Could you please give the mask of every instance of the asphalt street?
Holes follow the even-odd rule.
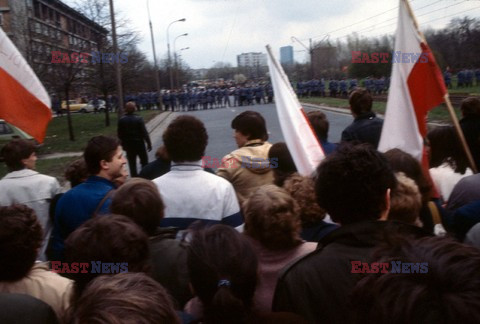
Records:
[[[155,128],[151,134],[153,149],[149,154],[149,161],[154,160],[154,154],[156,149],[163,144],[161,137],[168,124],[177,116],[184,114],[188,114],[196,117],[203,121],[207,129],[209,140],[205,155],[220,159],[230,152],[237,148],[233,136],[233,131],[230,125],[233,118],[240,113],[247,110],[257,111],[263,115],[266,121],[269,134],[269,142],[274,143],[284,141],[274,103],[265,105],[258,105],[224,108],[185,112],[176,112],[169,115],[159,126]],[[326,114],[330,122],[329,141],[336,142],[340,141],[341,133],[346,126],[351,123],[353,119],[350,114],[334,112],[320,109]],[[316,110],[313,108],[305,107],[305,111]]]

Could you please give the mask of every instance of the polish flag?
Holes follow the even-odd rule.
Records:
[[[274,92],[276,107],[279,121],[286,144],[288,148],[299,173],[304,176],[310,176],[316,169],[318,165],[325,156],[323,150],[297,97],[287,77],[278,61],[273,55],[270,46],[267,44],[268,61],[270,76]]]
[[[0,118],[13,125],[19,128],[33,137],[39,142],[43,142],[48,124],[52,117],[50,106],[50,99],[45,89],[31,68],[14,45],[1,28],[0,30]]]
[[[428,162],[425,158],[423,142],[427,132],[426,119],[428,111],[442,103],[447,92],[441,72],[428,45],[420,31],[407,0],[400,0],[398,22],[395,41],[395,52],[399,54],[400,62],[393,62],[391,80],[384,122],[380,140],[378,150],[384,152],[390,149],[398,148],[412,155],[428,168]],[[412,62],[412,53],[419,58],[416,62]]]

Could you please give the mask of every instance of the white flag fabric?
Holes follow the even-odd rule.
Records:
[[[294,91],[293,90],[287,77],[278,61],[274,56],[269,45],[267,45],[268,61],[271,82],[273,87],[276,107],[280,125],[288,148],[299,173],[305,176],[310,176],[314,171],[325,155],[317,138]]]
[[[43,142],[48,124],[52,117],[50,106],[50,99],[45,89],[31,68],[15,46],[0,27],[0,118],[17,127],[32,136],[39,142]]]
[[[394,148],[398,148],[414,156],[417,160],[422,161],[424,154],[423,142],[427,132],[426,123],[426,118],[428,111],[443,102],[446,91],[442,75],[428,46],[417,28],[407,0],[400,0],[398,23],[396,34],[391,79],[384,122],[380,140],[378,150],[384,152]]]

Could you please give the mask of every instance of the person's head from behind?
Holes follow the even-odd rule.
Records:
[[[318,205],[315,193],[315,181],[311,178],[302,176],[298,174],[294,174],[285,181],[283,188],[289,193],[299,206],[301,223],[302,223],[302,227],[309,227],[314,226],[324,219],[326,214],[324,210]]]
[[[398,262],[423,265],[424,272],[419,271],[404,273],[396,273],[392,271],[385,273],[372,274],[359,281],[353,292],[351,300],[355,323],[390,323],[394,324],[407,323],[480,323],[480,253],[478,249],[441,237],[426,237],[415,240],[406,240],[402,243],[381,251],[382,258],[378,262]]]
[[[157,282],[143,273],[122,273],[109,276],[102,275],[94,279],[87,287],[70,311],[69,318],[69,322],[73,324],[92,323],[180,323],[175,311],[173,304],[166,290]]]
[[[65,170],[65,177],[70,183],[72,188],[85,181],[88,177],[88,173],[85,161],[82,157],[70,163]]]
[[[154,234],[156,229],[159,225],[164,215],[164,205],[157,187],[149,180],[138,178],[132,178],[120,187],[116,191],[111,204],[110,209],[112,213],[129,217],[131,219],[138,225],[150,236]]]
[[[91,175],[99,175],[105,177],[111,181],[121,175],[121,171],[124,166],[126,161],[123,155],[122,147],[120,146],[120,142],[117,138],[100,135],[92,138],[88,141],[87,146],[84,151],[84,155],[83,155],[87,168],[88,173]]]
[[[198,119],[192,116],[184,115],[178,117],[169,124],[163,135],[163,141],[169,156],[173,162],[191,162],[200,160],[204,154],[208,141],[208,135],[204,124]]]
[[[42,244],[43,238],[43,232],[41,226],[38,221],[34,210],[24,205],[15,204],[10,206],[0,207],[0,282],[5,281],[16,281],[26,276],[35,263],[38,251]]]
[[[385,219],[388,211],[390,190],[396,186],[396,179],[384,156],[369,145],[365,144],[358,145],[342,144],[337,151],[328,156],[322,161],[317,169],[317,176],[315,182],[315,190],[319,206],[325,209],[334,221],[343,225],[368,220]]]
[[[468,166],[468,162],[462,149],[461,144],[455,131],[452,126],[439,126],[430,130],[427,135],[428,140],[430,147],[430,167],[437,167],[445,163],[449,164],[457,173],[464,174]]]
[[[402,172],[395,173],[397,180],[397,186],[392,190],[391,195],[390,208],[388,216],[388,220],[396,220],[414,225],[421,226],[419,218],[420,211],[422,206],[421,195],[415,181],[409,178]]]
[[[22,139],[12,139],[9,143],[5,144],[0,153],[0,155],[4,160],[10,172],[17,171],[27,168],[30,169],[35,169],[37,157],[36,156],[34,143],[30,141]]]
[[[204,306],[204,323],[245,323],[253,305],[253,298],[257,282],[258,261],[255,252],[246,238],[230,226],[222,225],[215,225],[205,229],[194,232],[189,248],[187,261],[191,284],[195,293],[199,298]]]
[[[119,215],[104,215],[90,219],[69,235],[65,243],[65,251],[66,261],[69,263],[75,262],[86,263],[93,267],[92,263],[107,263],[128,264],[128,272],[145,272],[149,270],[149,242],[148,237],[140,227],[131,220],[125,216]],[[76,296],[79,296],[89,282],[100,273],[90,271],[87,273],[72,273],[71,276],[75,283]]]
[[[461,109],[462,114],[464,117],[469,116],[480,116],[480,99],[473,97],[468,97],[462,101],[460,109]]]
[[[426,204],[430,199],[432,185],[428,181],[423,172],[421,164],[411,155],[397,148],[388,151],[384,153],[384,155],[394,172],[402,172],[408,177],[414,180],[417,185],[420,192],[422,196],[422,204]]]
[[[286,178],[287,178],[291,175],[297,171],[295,164],[286,144],[287,143],[279,142],[272,145],[269,150],[268,155],[269,160],[273,171],[274,177],[274,184],[278,186],[282,186]],[[273,167],[275,164],[276,161],[276,167]]]
[[[319,111],[311,111],[307,113],[307,116],[312,127],[315,133],[318,140],[325,141],[328,139],[329,123],[329,122],[326,116],[323,112]]]
[[[234,131],[234,137],[236,141],[238,147],[244,146],[248,141],[253,140],[259,140],[264,141],[268,140],[268,136],[265,119],[260,113],[253,111],[246,111],[241,113],[233,119],[231,123],[231,127]]]
[[[126,103],[125,108],[125,113],[128,114],[133,114],[136,110],[137,107],[136,106],[135,102],[131,101],[130,101]]]
[[[358,116],[364,113],[370,112],[372,108],[373,99],[370,93],[365,89],[360,88],[356,88],[349,96],[349,103],[351,111],[354,117]]]
[[[301,225],[298,206],[293,198],[283,189],[274,185],[264,185],[256,190],[243,205],[243,210],[245,218],[245,234],[253,238],[269,249],[276,250],[289,249],[294,247],[301,243],[300,235]]]

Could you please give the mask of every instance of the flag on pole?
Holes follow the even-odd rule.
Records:
[[[50,99],[45,89],[31,68],[11,41],[0,27],[0,118],[13,125],[19,128],[33,137],[39,142],[43,142],[48,124],[52,117],[50,106]]]
[[[393,59],[391,80],[384,122],[378,149],[383,152],[393,148],[398,148],[414,156],[417,160],[425,162],[423,142],[427,132],[426,120],[427,112],[444,101],[444,97],[447,92],[441,72],[427,43],[419,29],[415,18],[407,0],[400,0],[398,21],[395,42],[395,58]]]
[[[311,175],[325,155],[304,111],[287,77],[278,61],[273,55],[270,46],[267,44],[268,61],[270,76],[274,92],[276,107],[280,125],[288,148],[299,173],[305,176]]]

